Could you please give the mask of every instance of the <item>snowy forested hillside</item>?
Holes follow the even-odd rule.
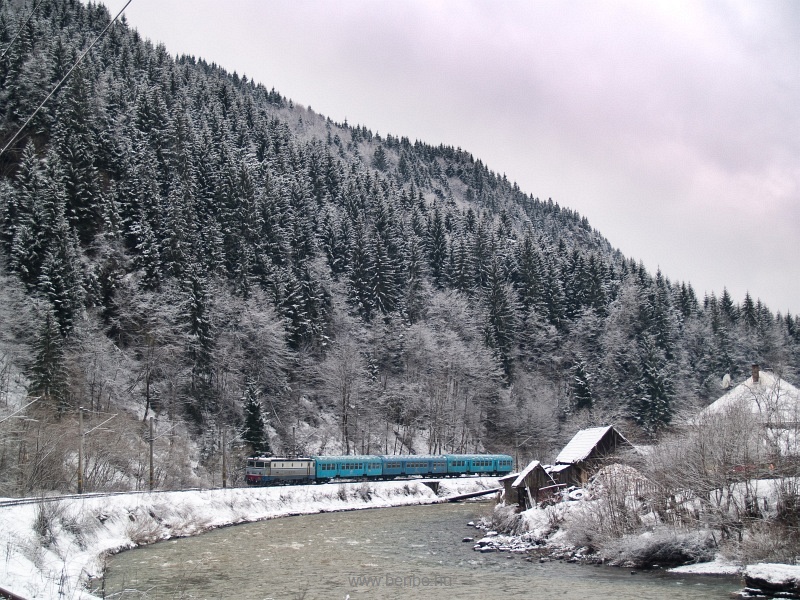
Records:
[[[721,377],[743,378],[754,361],[796,383],[800,356],[800,323],[791,315],[776,315],[750,295],[738,302],[726,292],[698,299],[691,286],[622,256],[581,216],[556,202],[534,198],[468,152],[332,121],[268,88],[195,57],[174,58],[124,25],[116,22],[0,159],[2,234],[0,258],[0,496],[75,487],[78,406],[87,408],[87,429],[118,415],[85,438],[88,487],[95,489],[144,486],[149,416],[156,417],[157,485],[217,482],[222,439],[242,453],[257,449],[278,452],[434,452],[488,449],[543,458],[583,424],[617,421],[632,437],[657,434],[679,412],[707,404],[719,395]],[[73,0],[1,1],[0,6],[0,132],[4,146],[111,19],[106,8]],[[29,397],[39,401],[6,420]]]

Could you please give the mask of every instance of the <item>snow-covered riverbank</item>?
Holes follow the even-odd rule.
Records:
[[[624,536],[615,542],[607,540],[602,547],[592,548],[581,543],[587,541],[585,514],[599,512],[598,500],[586,495],[579,501],[566,500],[549,506],[540,506],[518,513],[515,507],[501,503],[496,506],[491,517],[474,524],[485,533],[480,539],[467,538],[463,541],[474,541],[474,550],[481,552],[506,552],[526,555],[529,561],[548,562],[554,560],[585,564],[604,564],[612,566],[637,569],[665,568],[674,574],[740,577],[746,587],[731,596],[737,598],[800,598],[800,566],[774,563],[742,564],[729,560],[712,545],[707,531],[676,531],[666,527],[654,527],[650,530]]]
[[[169,538],[194,535],[219,527],[291,515],[434,503],[444,498],[496,487],[497,481],[492,478],[463,478],[441,481],[438,495],[420,481],[353,483],[248,489],[244,488],[128,495],[47,502],[0,508],[0,587],[29,599],[86,600],[95,598],[86,587],[102,576],[104,558],[107,554]]]

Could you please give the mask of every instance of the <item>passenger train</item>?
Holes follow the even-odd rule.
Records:
[[[501,476],[511,472],[513,464],[511,456],[503,455],[458,454],[439,455],[382,455],[319,456],[287,458],[256,456],[247,459],[246,480],[247,485],[273,485],[287,483],[324,483],[340,479],[385,480],[401,477],[450,477],[469,475]]]

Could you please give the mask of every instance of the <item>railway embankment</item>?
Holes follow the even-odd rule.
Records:
[[[265,488],[242,488],[162,492],[42,500],[32,503],[0,506],[0,580],[4,588],[22,598],[42,600],[58,599],[89,600],[98,597],[107,556],[134,547],[172,538],[196,535],[216,528],[286,516],[443,502],[446,498],[469,494],[496,487],[498,481],[493,478],[460,478],[442,480],[436,493],[421,480],[385,482],[343,483]]]

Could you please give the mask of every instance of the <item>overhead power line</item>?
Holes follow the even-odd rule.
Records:
[[[117,20],[132,1],[128,0],[122,8],[112,20],[105,27],[98,36],[78,58],[69,70],[48,95],[44,99],[18,130],[8,143],[0,151],[0,157],[4,154],[7,149],[13,144],[22,132],[41,109],[67,79],[88,53],[104,35],[107,31]]]
[[[24,30],[27,25],[39,6],[43,0],[38,0],[34,6],[31,12],[25,21],[20,27],[17,33],[8,45],[0,56],[0,61],[4,58],[10,49]]]

